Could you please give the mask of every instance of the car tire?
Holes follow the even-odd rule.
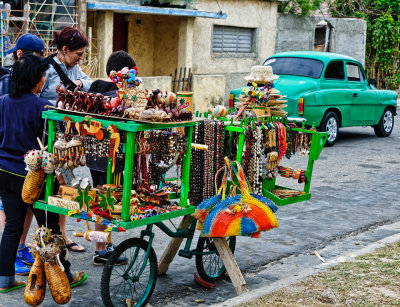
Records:
[[[394,123],[394,112],[390,109],[385,109],[385,110],[378,124],[378,125],[373,126],[376,136],[381,137],[388,137],[391,133],[393,129]]]
[[[339,128],[339,120],[337,114],[334,112],[330,111],[325,114],[323,119],[319,127],[319,131],[324,132],[328,132],[328,137],[325,146],[329,147],[334,145],[338,138]]]

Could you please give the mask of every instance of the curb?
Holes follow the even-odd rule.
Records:
[[[400,241],[400,233],[398,233],[384,238],[368,245],[356,251],[352,251],[342,256],[333,258],[328,260],[324,263],[319,264],[309,268],[305,268],[301,273],[289,278],[282,279],[272,283],[270,285],[256,289],[225,301],[211,306],[216,307],[222,307],[235,306],[241,304],[246,303],[280,289],[296,283],[310,276],[326,270],[341,263],[352,260],[356,257],[375,251],[377,249],[396,242]],[[378,228],[387,228],[387,227],[400,229],[400,222],[389,225],[385,225]]]

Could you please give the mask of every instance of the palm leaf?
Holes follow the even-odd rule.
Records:
[[[107,208],[107,200],[106,196],[105,196],[101,193],[99,193],[99,198],[100,196],[101,202],[99,203],[99,207],[104,209],[105,211]]]
[[[81,210],[84,202],[84,194],[81,188],[79,187],[77,187],[78,192],[79,196],[77,196],[74,200],[79,203],[79,206]]]
[[[116,199],[116,198],[111,196],[111,189],[108,189],[107,192],[107,203],[109,207],[113,210],[114,210],[114,205],[117,200]]]
[[[88,195],[89,186],[87,186],[84,191],[83,194],[83,200],[86,206],[87,211],[89,208],[89,204],[91,200],[92,202],[93,198],[92,197]]]

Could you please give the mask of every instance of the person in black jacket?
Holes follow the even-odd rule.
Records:
[[[126,67],[130,69],[137,65],[134,60],[126,51],[120,50],[114,52],[110,55],[106,64],[106,72],[108,77],[111,71],[119,71]],[[88,92],[91,93],[100,93],[106,96],[115,96],[118,89],[117,85],[115,85],[112,81],[96,80],[92,84]]]
[[[130,69],[137,65],[134,60],[127,52],[121,50],[112,53],[107,61],[106,68],[107,75],[109,75],[111,71],[119,71],[126,67]],[[96,80],[92,84],[88,92],[95,93],[100,93],[106,96],[116,96],[118,88],[112,81]],[[98,265],[104,265],[111,254],[114,248],[113,244],[109,243],[100,243],[96,242],[96,250],[93,259],[93,264]],[[91,165],[91,159],[86,163],[90,170],[93,182],[93,186],[102,185],[107,183],[106,181],[107,173],[103,170],[96,169],[96,165]],[[103,225],[96,224],[95,225],[95,230],[100,231],[104,231],[106,227]],[[126,263],[127,259],[120,256],[116,264],[121,264]]]
[[[0,97],[0,196],[2,200],[7,220],[0,244],[0,293],[8,292],[14,289],[24,287],[24,284],[15,280],[15,270],[14,265],[19,242],[22,233],[26,213],[29,208],[33,211],[39,226],[46,226],[51,229],[53,234],[61,234],[58,222],[58,214],[53,213],[33,208],[33,204],[26,204],[22,199],[22,189],[27,172],[25,168],[24,156],[30,149],[40,149],[37,139],[42,137],[44,128],[44,121],[41,115],[46,106],[51,104],[46,100],[38,97],[46,80],[45,73],[47,67],[39,57],[29,54],[21,57],[13,66],[9,94]],[[69,263],[66,259],[64,250],[60,258],[72,287],[78,285],[88,277],[84,272],[71,272]]]

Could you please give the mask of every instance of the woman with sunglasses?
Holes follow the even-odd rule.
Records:
[[[79,29],[72,27],[66,27],[60,32],[55,32],[52,45],[57,47],[57,52],[47,58],[50,64],[49,68],[46,72],[46,78],[47,80],[40,96],[50,101],[54,105],[57,99],[57,95],[56,88],[61,84],[71,90],[74,90],[76,86],[81,90],[88,91],[93,81],[82,71],[78,64],[82,60],[88,44],[88,40]]]

